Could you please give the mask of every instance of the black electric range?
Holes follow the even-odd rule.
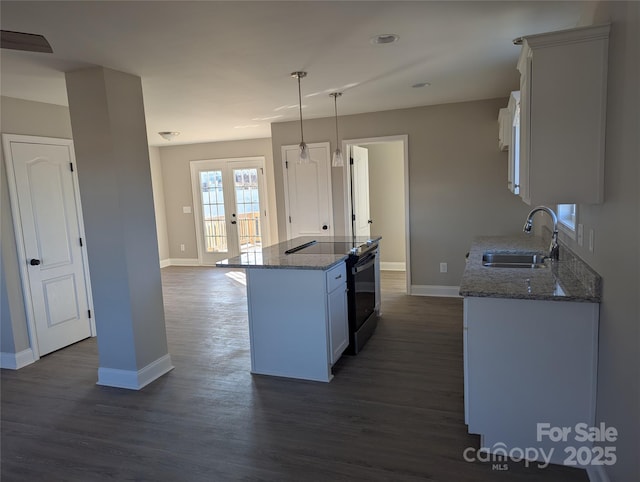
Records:
[[[366,242],[350,241],[320,241],[314,240],[288,250],[286,254],[349,254],[346,262],[347,280],[347,295],[349,334],[349,346],[345,353],[355,355],[361,350],[372,335],[377,325],[377,314],[375,310],[377,302],[377,271],[375,265],[377,254],[378,242],[370,240]]]

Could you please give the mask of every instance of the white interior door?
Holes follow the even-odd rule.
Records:
[[[360,146],[352,146],[352,151],[351,155],[353,160],[352,169],[353,197],[353,231],[356,236],[363,236],[368,238],[370,235],[370,228],[372,221],[370,217],[369,194],[369,174],[368,149]]]
[[[311,159],[309,163],[298,164],[298,146],[282,146],[283,167],[285,182],[285,201],[287,221],[287,238],[291,239],[300,236],[330,236],[334,235],[331,180],[330,152],[328,143],[320,143],[316,144],[309,144]]]
[[[73,170],[75,162],[71,140],[37,138],[3,135],[14,220],[28,314],[36,335],[32,342],[34,353],[41,356],[91,336],[92,332],[89,308],[88,277],[84,256],[81,213],[76,179]]]
[[[215,264],[215,262],[259,249],[268,242],[268,230],[263,158],[193,161],[191,165],[196,225],[198,236],[198,248],[201,264]]]

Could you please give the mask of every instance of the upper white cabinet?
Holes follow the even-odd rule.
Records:
[[[519,194],[520,182],[520,166],[519,162],[520,140],[520,91],[511,92],[507,109],[508,115],[508,126],[510,130],[509,135],[510,142],[508,156],[508,188],[515,194]]]
[[[510,125],[511,121],[509,112],[507,107],[499,110],[498,123],[499,130],[498,141],[499,148],[501,151],[505,151],[509,148],[511,139],[511,132]]]
[[[521,76],[520,112],[519,195],[529,205],[579,203],[594,204],[603,202],[603,188],[607,62],[609,25],[600,25],[522,37],[522,49],[517,66]]]

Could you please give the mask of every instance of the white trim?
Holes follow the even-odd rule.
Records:
[[[604,467],[602,466],[597,466],[591,465],[586,468],[587,474],[590,482],[610,482],[609,478]]]
[[[416,296],[450,297],[460,297],[459,292],[459,286],[431,285],[411,285],[410,294]]]
[[[171,259],[164,259],[159,261],[160,267],[160,268],[164,268],[170,266],[171,266]]]
[[[167,266],[202,266],[199,259],[195,258],[169,258]]]
[[[0,368],[17,370],[33,363],[37,360],[31,347],[16,353],[0,352]]]
[[[406,289],[407,293],[411,293],[411,271],[410,232],[409,171],[408,134],[398,135],[356,139],[348,139],[342,141],[342,153],[350,153],[349,146],[353,145],[370,144],[378,144],[382,143],[402,141],[403,145],[404,167],[404,187],[405,243],[406,261],[405,265],[406,275]],[[343,188],[345,235],[349,236],[352,232],[351,221],[351,202],[349,190],[350,182],[350,175],[349,160],[346,158],[343,173]]]
[[[171,361],[170,355],[167,354],[162,357],[149,364],[138,371],[107,368],[100,367],[98,370],[98,385],[129,389],[135,390],[139,390],[154,381],[174,368]]]
[[[380,269],[383,271],[405,271],[406,269],[406,263],[404,262],[385,262],[381,261],[380,264]]]

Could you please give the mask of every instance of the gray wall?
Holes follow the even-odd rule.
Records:
[[[152,182],[154,204],[158,242],[159,259],[162,261],[170,259],[166,217],[164,187],[163,175],[161,161],[160,152],[158,147],[149,147],[149,153]]]
[[[639,355],[640,335],[640,199],[639,195],[640,173],[639,64],[640,60],[640,2],[600,2],[588,23],[612,23],[609,45],[609,58],[606,129],[605,174],[605,202],[600,205],[578,205],[578,222],[584,224],[585,242],[582,248],[568,238],[564,241],[603,277],[603,297],[600,310],[599,361],[598,374],[597,421],[616,427],[620,433],[619,440],[614,443],[617,452],[617,464],[605,468],[612,481],[637,480],[640,470],[640,361]],[[589,252],[587,239],[590,228],[595,231],[594,253]]]
[[[381,254],[381,263],[402,263],[406,262],[404,199],[405,201],[404,176],[404,154],[403,143],[399,141],[364,145],[368,149],[369,171],[369,183],[370,215],[373,222],[371,230],[373,234],[381,235],[383,239]]]
[[[1,294],[3,302],[1,324],[2,345],[0,350],[16,353],[29,348],[27,325],[23,294],[18,263],[18,257],[9,198],[5,161],[0,153],[0,195],[2,260],[1,264],[3,285]],[[0,106],[0,132],[5,133],[18,134],[71,139],[71,126],[68,108],[61,106],[17,99],[2,96]],[[5,308],[5,297],[9,306]]]
[[[409,196],[411,267],[412,285],[435,285],[458,286],[464,267],[464,257],[475,235],[518,233],[529,208],[506,189],[507,153],[499,151],[497,144],[497,111],[508,103],[506,98],[502,98],[346,116],[340,117],[340,136],[345,140],[408,134],[409,148]],[[299,126],[296,122],[272,123],[272,138],[280,236],[285,239],[283,182],[280,146],[299,143]],[[330,139],[334,150],[335,124],[332,118],[305,120],[305,142],[325,142]],[[332,167],[332,181],[334,208],[334,224],[340,232],[344,213],[342,169]],[[439,262],[448,262],[449,273],[439,273]]]
[[[265,172],[267,188],[267,199],[270,215],[270,243],[277,242],[277,223],[275,215],[275,196],[273,176],[273,160],[271,152],[271,140],[266,138],[245,140],[161,147],[160,152],[162,163],[162,173],[164,181],[164,192],[166,212],[166,222],[168,234],[169,258],[180,258],[193,259],[198,257],[196,241],[196,234],[193,210],[191,214],[183,214],[183,206],[193,206],[193,200],[190,169],[190,161],[200,160],[239,158],[257,156],[265,156]],[[180,252],[180,244],[185,244],[185,252]]]

